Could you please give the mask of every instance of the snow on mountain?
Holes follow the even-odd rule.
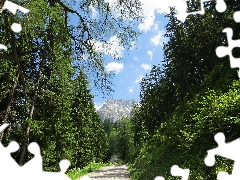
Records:
[[[100,116],[102,121],[107,118],[113,120],[114,122],[121,119],[123,116],[128,117],[129,117],[132,109],[132,105],[134,101],[132,100],[127,100],[117,99],[119,100],[108,99],[102,106],[101,108],[97,110]]]

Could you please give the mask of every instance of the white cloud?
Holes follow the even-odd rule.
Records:
[[[169,13],[169,6],[173,7],[174,5],[176,8],[176,10],[186,10],[187,5],[185,1],[183,0],[140,0],[141,4],[142,2],[143,18],[143,23],[139,24],[138,29],[139,27],[140,31],[145,31],[145,32],[151,29],[151,28],[154,24],[155,17],[155,13],[159,13],[160,14],[165,13]],[[117,0],[105,0],[105,2],[109,3],[110,7],[116,7],[118,8],[117,9],[115,8],[115,13],[114,11],[113,15],[118,17],[120,15],[118,11],[122,9],[118,7],[117,6],[118,3],[119,5],[119,1]]]
[[[169,6],[176,6],[176,8],[177,10],[181,8],[182,9],[186,6],[186,2],[181,0],[161,0],[161,4],[159,1],[160,0],[141,0],[142,5],[143,4],[142,8],[143,10],[143,14],[144,18],[143,19],[143,23],[138,26],[138,27],[142,32],[142,30],[146,32],[146,31],[150,30],[150,29],[154,24],[155,15],[155,11],[160,14],[163,13],[169,13]]]
[[[154,30],[153,28],[154,31],[159,31],[159,28],[157,22],[154,26]]]
[[[111,37],[110,40],[111,49],[110,52],[111,50],[110,54],[113,54],[111,53],[116,52],[116,54],[118,57],[122,57],[123,56],[123,52],[124,48],[123,47],[118,44],[120,44],[119,39],[115,36]]]
[[[109,41],[106,43],[98,41],[90,41],[94,44],[96,52],[97,51],[99,51],[109,55],[113,57],[119,58],[123,56],[124,47],[120,46],[119,38],[118,40],[117,36],[112,36],[114,37],[111,37]]]
[[[143,78],[143,76],[141,74],[140,77],[137,78],[134,83],[137,84],[141,82]]]
[[[95,109],[98,110],[102,107],[103,104],[101,103],[94,103]]]
[[[117,0],[105,0],[105,2],[110,3],[117,3]]]
[[[98,13],[96,9],[91,5],[90,4],[90,8],[92,15],[93,20],[94,19],[97,18]]]
[[[164,41],[164,32],[162,31],[158,31],[158,34],[152,38],[151,37],[151,41],[155,46],[159,46],[158,45],[163,43]]]
[[[92,10],[92,17],[95,18],[97,17],[98,13],[94,7]]]
[[[138,61],[138,58],[136,57],[133,58],[135,59],[133,60]]]
[[[111,63],[108,63],[106,67],[105,67],[108,72],[113,71],[115,71],[116,74],[120,72],[124,69],[124,67],[122,63],[113,62],[109,62]]]
[[[150,70],[151,70],[151,64],[142,64],[141,66],[145,71]]]
[[[89,56],[88,54],[82,54],[81,57],[82,60],[87,60]]]
[[[130,87],[129,90],[130,93],[133,93],[133,88]]]
[[[149,56],[150,54],[150,60],[152,60],[153,55],[153,51],[149,51],[147,52]]]
[[[131,44],[130,50],[132,50],[137,46],[137,42],[136,41],[132,41]]]

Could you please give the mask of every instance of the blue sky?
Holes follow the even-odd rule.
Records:
[[[143,14],[143,23],[136,27],[136,31],[140,32],[142,34],[139,37],[137,42],[130,42],[136,45],[135,47],[129,50],[124,49],[118,42],[117,36],[110,37],[109,42],[111,48],[107,45],[97,41],[93,40],[96,50],[101,51],[105,54],[104,57],[104,64],[106,71],[115,71],[115,77],[113,78],[113,82],[114,86],[112,86],[114,91],[110,97],[104,98],[103,99],[103,95],[98,92],[94,86],[93,82],[90,82],[91,87],[92,91],[91,92],[94,96],[94,101],[96,109],[99,109],[104,102],[109,98],[115,99],[132,100],[139,101],[140,89],[140,83],[142,78],[148,73],[149,73],[153,65],[159,65],[163,59],[163,42],[166,42],[168,39],[164,38],[165,30],[165,26],[168,22],[168,18],[165,18],[164,15],[169,12],[169,6],[175,6],[177,11],[181,12],[181,18],[184,19],[186,15],[186,4],[185,0],[140,0],[142,4]],[[104,0],[112,6],[119,0]],[[116,60],[112,57],[115,53],[123,59],[120,60]],[[93,7],[92,12],[93,18],[97,16],[97,12]],[[76,22],[76,19],[72,16],[71,21],[72,23]],[[110,52],[105,49],[111,49]]]
[[[114,60],[111,56],[107,55],[105,57],[105,61],[106,65],[105,66],[106,70],[115,72],[115,76],[113,80],[114,84],[113,89],[116,91],[111,95],[114,95],[110,98],[116,99],[120,99],[129,100],[133,99],[139,102],[140,84],[141,80],[146,74],[150,72],[152,66],[159,64],[163,57],[162,44],[164,40],[166,41],[164,37],[164,28],[167,19],[165,19],[163,14],[159,15],[155,18],[156,22],[155,25],[151,29],[146,32],[142,31],[137,43],[137,44],[133,49],[129,50],[122,50],[122,60],[120,61]],[[94,101],[97,106],[102,106],[101,105],[106,99],[101,98],[101,95],[95,96]],[[96,93],[93,89],[92,93]]]
[[[115,71],[115,76],[113,80],[114,85],[113,88],[115,91],[110,98],[116,99],[131,100],[139,101],[140,88],[140,84],[141,80],[146,74],[150,72],[152,66],[160,64],[163,59],[163,42],[166,42],[166,38],[164,38],[165,30],[165,26],[169,19],[164,17],[165,13],[169,11],[167,3],[164,4],[164,6],[159,3],[159,0],[141,0],[143,4],[143,8],[144,22],[138,26],[137,31],[141,32],[135,47],[129,50],[126,50],[120,46],[115,43],[115,49],[122,58],[123,59],[119,61],[114,59],[109,55],[105,54],[105,67],[107,71]],[[100,108],[103,103],[108,99],[106,98],[102,98],[102,95],[97,93],[92,86],[92,92],[95,96],[94,101],[96,109]],[[112,0],[105,0],[108,1],[114,1]]]
[[[189,13],[187,11],[187,0],[138,0],[142,3],[143,15],[143,23],[136,27],[136,31],[142,32],[137,42],[130,42],[137,45],[134,48],[127,50],[120,46],[116,36],[110,37],[109,41],[107,45],[97,41],[94,41],[94,45],[96,49],[105,53],[104,60],[105,64],[104,64],[106,71],[115,71],[115,76],[113,80],[114,86],[112,87],[115,91],[111,96],[104,99],[102,94],[99,94],[94,87],[94,83],[91,83],[91,93],[95,96],[94,101],[96,109],[99,109],[104,102],[109,98],[118,99],[139,101],[141,79],[148,73],[149,73],[153,65],[159,65],[163,59],[163,42],[168,41],[164,37],[165,31],[165,27],[169,19],[164,17],[166,13],[169,13],[169,7],[175,7],[178,14],[175,16],[184,23],[187,16],[191,14],[200,14],[204,13],[203,3],[201,5],[200,10]],[[226,7],[224,0],[218,0],[216,8],[219,12],[224,12]],[[104,0],[112,6],[120,0]],[[123,58],[120,61],[114,60],[113,56],[116,52],[118,56]],[[92,8],[92,17],[97,16],[97,11]],[[106,50],[110,48],[110,52]]]
[[[139,25],[136,30],[141,32],[135,47],[129,50],[126,50],[120,46],[116,44],[115,49],[122,58],[120,61],[114,59],[109,55],[105,54],[105,67],[107,71],[115,71],[115,76],[113,80],[114,86],[113,85],[114,92],[111,97],[103,98],[101,94],[98,94],[96,90],[92,87],[92,92],[94,95],[94,101],[96,109],[100,108],[103,103],[109,98],[118,99],[139,101],[140,88],[140,84],[141,80],[146,74],[150,72],[152,66],[160,64],[163,59],[163,53],[162,49],[163,45],[163,42],[166,42],[166,38],[164,38],[165,30],[165,26],[169,19],[164,17],[165,13],[169,10],[168,6],[161,6],[158,0],[146,1],[148,0],[142,0],[143,5],[144,23]]]

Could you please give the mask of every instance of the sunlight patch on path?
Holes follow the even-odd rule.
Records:
[[[115,166],[110,166],[104,167],[99,170],[96,171],[89,174],[88,175],[81,178],[79,180],[112,180],[130,180],[130,174],[128,170],[128,166],[126,165],[117,165]],[[91,178],[90,179],[88,178],[87,177],[87,176]]]

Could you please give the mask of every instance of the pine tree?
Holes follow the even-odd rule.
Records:
[[[0,101],[0,116],[2,119],[2,123],[9,123],[10,127],[0,139],[5,144],[12,140],[19,142],[21,150],[14,154],[14,158],[22,165],[32,157],[27,151],[27,146],[32,141],[36,141],[42,149],[42,153],[44,160],[44,165],[47,170],[52,170],[58,168],[58,164],[60,160],[66,158],[70,160],[73,166],[83,166],[92,161],[100,161],[104,156],[105,150],[107,147],[107,142],[100,119],[95,110],[89,90],[84,86],[91,76],[95,81],[96,88],[104,94],[108,94],[112,92],[111,85],[111,75],[106,72],[103,65],[103,53],[98,51],[95,46],[99,42],[104,43],[108,41],[108,38],[113,36],[118,37],[121,46],[130,47],[130,42],[136,39],[137,33],[128,25],[135,22],[140,18],[139,2],[135,0],[129,1],[120,1],[121,3],[116,6],[111,6],[104,1],[73,1],[76,5],[66,3],[59,0],[41,0],[37,1],[12,1],[30,10],[30,13],[26,15],[22,14],[14,15],[6,10],[1,15],[0,30],[1,32],[0,37],[9,50],[1,52],[0,71],[1,94]],[[21,33],[15,34],[10,28],[13,22],[19,22],[23,28]],[[72,25],[69,19],[71,15],[75,15],[79,21],[78,25]],[[98,13],[98,18],[92,18],[92,12],[94,7]],[[77,112],[80,117],[74,116],[74,108],[77,108]],[[81,144],[80,135],[86,136]],[[114,14],[120,10],[118,18]],[[75,85],[82,88],[76,90]],[[83,124],[76,127],[76,123]],[[113,57],[117,58],[116,51]],[[85,73],[88,77],[82,76]],[[86,56],[88,60],[84,60]],[[74,146],[78,144],[77,148]]]

